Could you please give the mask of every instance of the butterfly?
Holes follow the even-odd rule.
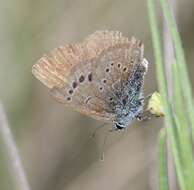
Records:
[[[49,88],[52,96],[59,102],[74,109],[79,112],[98,120],[106,122],[112,122],[114,130],[121,130],[128,127],[133,120],[140,118],[143,112],[144,100],[143,92],[144,75],[146,74],[148,66],[148,62],[144,57],[144,47],[142,42],[133,37],[130,40],[117,31],[97,31],[88,37],[81,43],[75,44],[68,44],[57,48],[53,50],[48,54],[39,59],[37,63],[32,68],[33,75]]]

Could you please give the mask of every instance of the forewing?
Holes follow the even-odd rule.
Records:
[[[57,100],[73,108],[78,111],[96,119],[101,120],[111,121],[115,120],[115,105],[119,103],[118,96],[122,89],[124,84],[132,70],[134,65],[138,63],[143,57],[143,45],[134,38],[129,41],[128,39],[124,37],[118,32],[99,31],[95,33],[88,38],[81,44],[73,45],[69,45],[55,49],[48,55],[46,55],[38,61],[38,63],[33,66],[32,72],[39,80],[51,89],[52,96]]]

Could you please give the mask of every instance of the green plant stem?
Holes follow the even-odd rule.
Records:
[[[152,36],[153,45],[155,58],[156,71],[157,75],[157,79],[159,87],[159,90],[161,94],[166,115],[165,116],[165,120],[168,137],[170,138],[171,146],[175,163],[179,183],[182,190],[186,190],[186,186],[182,172],[182,169],[179,157],[178,148],[178,146],[176,140],[176,136],[174,127],[176,127],[173,117],[170,104],[169,105],[168,99],[167,86],[166,82],[164,69],[162,55],[161,43],[159,29],[158,31],[157,19],[156,21],[157,16],[155,10],[155,0],[148,0],[148,11]]]
[[[178,130],[178,134],[177,141],[179,146],[179,154],[181,162],[182,168],[182,172],[187,189],[194,189],[194,177],[193,173],[194,169],[194,164],[192,146],[192,142],[190,138],[190,131],[192,131],[192,136],[194,141],[194,110],[192,94],[191,86],[187,71],[185,58],[184,51],[182,46],[180,36],[176,24],[173,13],[170,9],[170,7],[167,0],[160,0],[162,8],[171,36],[173,42],[173,46],[175,51],[175,64],[173,65],[174,85],[175,90],[174,97],[174,103],[176,115],[174,113],[174,118]]]
[[[166,129],[164,128],[162,129],[161,130],[159,136],[159,189],[162,190],[166,190],[170,189],[168,187],[168,177],[167,160],[167,152],[166,135]]]
[[[184,89],[182,89],[182,93],[183,93],[185,100],[186,98],[185,105],[185,109],[188,111],[186,111],[188,114],[190,124],[192,129],[192,133],[193,141],[194,143],[194,109],[193,98],[190,80],[189,79],[187,70],[186,65],[185,57],[184,52],[182,45],[181,40],[179,33],[177,29],[176,23],[173,17],[172,10],[171,12],[170,7],[167,1],[165,0],[160,0],[161,5],[168,27],[169,25],[169,30],[171,34],[172,40],[173,40],[175,53],[177,65],[178,66],[179,74],[181,73],[181,78],[185,80],[180,80],[181,84],[182,82],[182,87],[184,87]]]
[[[181,92],[181,84],[178,71],[177,64],[175,63],[173,64],[172,64],[174,91],[173,98],[174,96],[174,108],[176,111],[176,115],[173,117],[176,117],[178,134],[178,139],[180,143],[181,153],[182,151],[182,156],[186,158],[187,159],[182,159],[185,160],[185,164],[189,164],[190,167],[193,167],[193,163],[192,146],[192,142],[190,138],[188,123],[186,119],[187,118],[186,115],[184,108],[184,101]]]

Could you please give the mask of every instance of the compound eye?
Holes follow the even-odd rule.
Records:
[[[122,124],[118,123],[115,124],[117,129],[119,130],[123,130],[121,129],[125,128]]]

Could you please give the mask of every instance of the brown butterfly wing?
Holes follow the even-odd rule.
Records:
[[[122,87],[122,82],[126,80],[134,65],[138,63],[143,57],[143,45],[133,38],[130,41],[118,32],[99,31],[95,33],[85,40],[85,42],[79,45],[69,45],[55,49],[50,55],[47,55],[40,59],[37,64],[34,65],[32,72],[38,79],[51,89],[51,93],[54,98],[80,112],[99,120],[114,121],[114,108],[118,101],[116,91],[120,91]]]

